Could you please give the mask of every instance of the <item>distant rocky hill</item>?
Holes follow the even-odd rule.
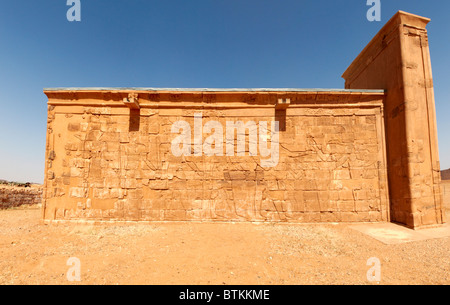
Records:
[[[5,179],[0,179],[0,185],[5,185],[19,187],[24,187],[39,186],[38,184],[34,183],[27,182],[25,183],[11,181],[3,180]]]
[[[37,185],[34,185],[11,182],[5,183],[0,183],[0,210],[18,207],[27,205],[30,206],[40,204],[42,203],[43,188]]]
[[[448,170],[442,170],[441,173],[441,179],[444,180],[450,180],[450,169],[446,169]]]

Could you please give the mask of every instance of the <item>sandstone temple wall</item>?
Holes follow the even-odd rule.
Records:
[[[385,122],[388,147],[387,151],[391,214],[392,220],[414,228],[445,223],[445,216],[442,196],[436,119],[433,83],[428,37],[426,26],[430,19],[399,11],[380,31],[354,61],[343,75],[348,89],[385,89],[387,93],[385,103]]]
[[[43,198],[43,217],[46,222],[74,220],[111,221],[255,221],[332,222],[393,221],[415,229],[445,223],[445,212],[441,184],[433,84],[426,26],[430,19],[399,11],[377,34],[343,74],[346,89],[336,90],[276,89],[166,89],[144,88],[60,88],[43,90],[48,98],[48,117],[46,173]]]
[[[192,92],[132,91],[139,98],[139,110],[128,109],[123,103],[131,91],[87,90],[76,91],[45,91],[49,97],[49,110],[45,204],[44,218],[48,220],[71,220],[75,219],[151,221],[189,220],[228,221],[291,221],[295,222],[340,221],[381,221],[389,218],[383,118],[383,92],[257,92]],[[181,120],[195,126],[195,115],[200,113],[205,127],[207,122],[214,121],[226,126],[227,122],[280,122],[278,163],[273,167],[263,167],[261,154],[250,156],[251,130],[242,130],[246,140],[244,156],[233,155],[195,156],[174,156],[171,144],[178,134],[171,133],[174,123]],[[276,103],[280,98],[291,101],[288,109],[276,110]],[[228,140],[225,135],[221,137],[224,151]],[[201,144],[211,134],[204,132]],[[232,137],[237,140],[238,132]]]

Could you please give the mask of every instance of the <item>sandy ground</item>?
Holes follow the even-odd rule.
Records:
[[[161,223],[149,225],[93,225],[70,224],[45,225],[40,222],[40,207],[34,206],[0,211],[0,284],[220,284],[295,284],[379,284],[367,281],[367,259],[377,257],[381,262],[381,284],[450,284],[450,237],[393,245],[386,245],[366,235],[351,229],[348,224],[311,225],[265,224],[240,223],[234,224],[200,223]],[[69,268],[67,262],[70,257],[77,257],[81,264],[81,282],[68,282],[67,275]]]

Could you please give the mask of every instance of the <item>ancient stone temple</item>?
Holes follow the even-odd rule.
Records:
[[[399,11],[381,30],[344,73],[346,89],[334,90],[310,89],[185,89],[141,88],[70,88],[44,89],[48,99],[48,126],[43,218],[47,222],[68,220],[119,221],[275,221],[298,222],[365,222],[394,221],[415,228],[444,223],[433,87],[426,28],[428,19]]]

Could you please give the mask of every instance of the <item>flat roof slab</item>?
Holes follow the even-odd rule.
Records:
[[[164,88],[142,87],[143,88],[133,87],[128,88],[126,87],[118,87],[114,88],[102,87],[75,87],[71,88],[45,88],[44,91],[138,91],[159,92],[163,91],[186,92],[325,92],[323,93],[332,92],[355,93],[385,93],[385,90],[373,90],[339,89],[319,89],[315,88],[311,89],[301,88]]]

